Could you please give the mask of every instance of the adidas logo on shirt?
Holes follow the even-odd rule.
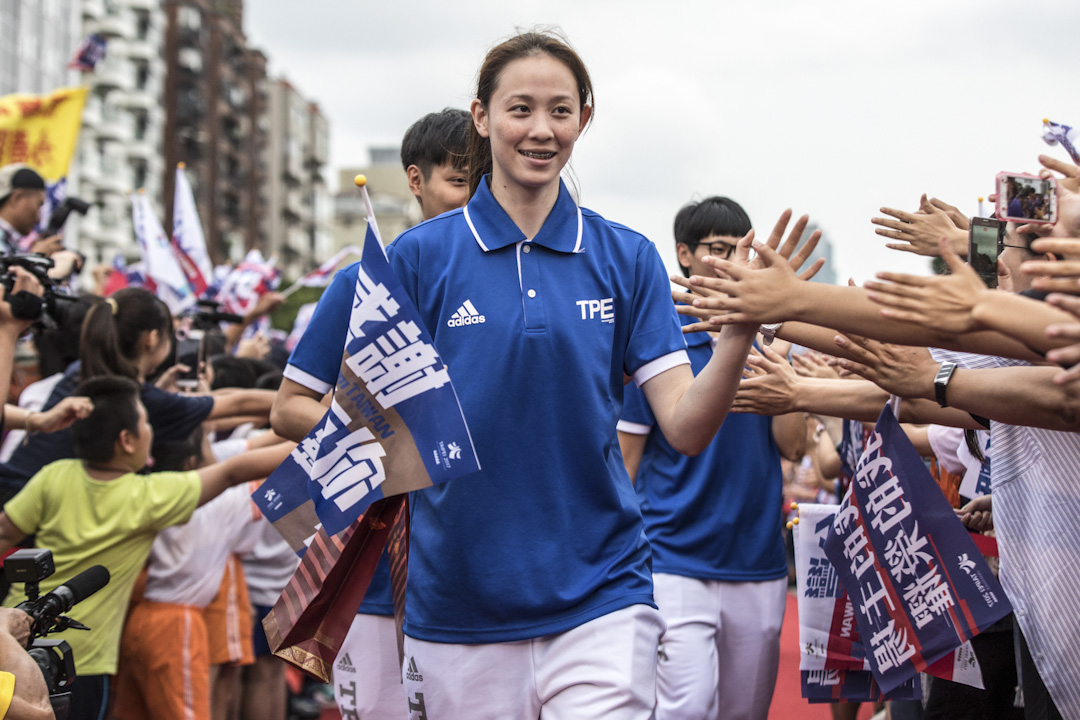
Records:
[[[423,677],[419,672],[414,658],[410,656],[405,675],[407,679],[414,682],[423,682]]]
[[[356,669],[351,662],[348,653],[345,653],[337,664],[336,667],[337,670],[351,673],[355,673]]]
[[[487,321],[485,316],[478,313],[471,301],[467,299],[451,317],[447,322],[447,327],[460,327],[468,325],[481,324]]]

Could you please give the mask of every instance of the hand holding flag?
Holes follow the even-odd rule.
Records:
[[[1080,165],[1080,152],[1077,147],[1080,143],[1080,132],[1069,126],[1056,123],[1044,118],[1042,139],[1050,146],[1060,144],[1068,153],[1075,164]]]

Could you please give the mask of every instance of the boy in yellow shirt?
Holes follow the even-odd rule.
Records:
[[[105,565],[111,576],[110,584],[74,607],[68,615],[91,628],[90,632],[67,631],[56,636],[71,643],[78,677],[72,686],[72,720],[95,720],[104,715],[109,695],[109,679],[116,671],[121,631],[132,589],[158,531],[187,521],[195,509],[231,486],[265,477],[275,469],[295,446],[288,443],[248,453],[195,471],[135,474],[147,464],[153,437],[135,380],[118,377],[100,377],[84,382],[76,393],[89,397],[95,406],[90,416],[71,426],[77,459],[56,461],[42,469],[0,512],[0,555],[28,534],[36,534],[36,546],[52,550],[56,573],[41,583],[42,594],[95,564]],[[22,600],[22,587],[14,587],[4,604],[13,606]]]

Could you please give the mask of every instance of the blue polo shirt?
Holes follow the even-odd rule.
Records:
[[[494,199],[485,178],[468,205],[405,231],[389,248],[389,260],[419,312],[451,374],[482,468],[478,474],[413,493],[405,630],[411,637],[436,642],[479,643],[514,641],[563,632],[605,614],[636,604],[652,604],[650,553],[634,491],[625,473],[615,429],[622,407],[625,373],[641,382],[686,360],[685,346],[670,298],[670,284],[655,247],[645,237],[577,206],[564,185],[540,232],[529,242]]]
[[[319,393],[326,393],[335,388],[341,365],[357,278],[357,262],[337,273],[319,300],[308,327],[290,356],[284,376]],[[393,616],[394,612],[388,553],[384,548],[358,612],[359,614]]]
[[[773,580],[786,576],[787,570],[782,534],[782,476],[779,453],[772,435],[772,417],[734,413],[729,414],[711,444],[695,458],[682,455],[671,447],[657,426],[643,392],[638,387],[628,387],[619,429],[634,434],[648,434],[635,485],[649,541],[653,548],[653,571],[704,580],[751,582]],[[695,333],[685,336],[694,375],[700,373],[713,354],[710,336],[706,333]],[[697,321],[693,318],[682,317],[683,325]]]

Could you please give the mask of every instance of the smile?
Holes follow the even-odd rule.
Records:
[[[555,156],[556,152],[537,152],[522,150],[517,151],[523,155],[530,158],[545,160],[551,159]]]

